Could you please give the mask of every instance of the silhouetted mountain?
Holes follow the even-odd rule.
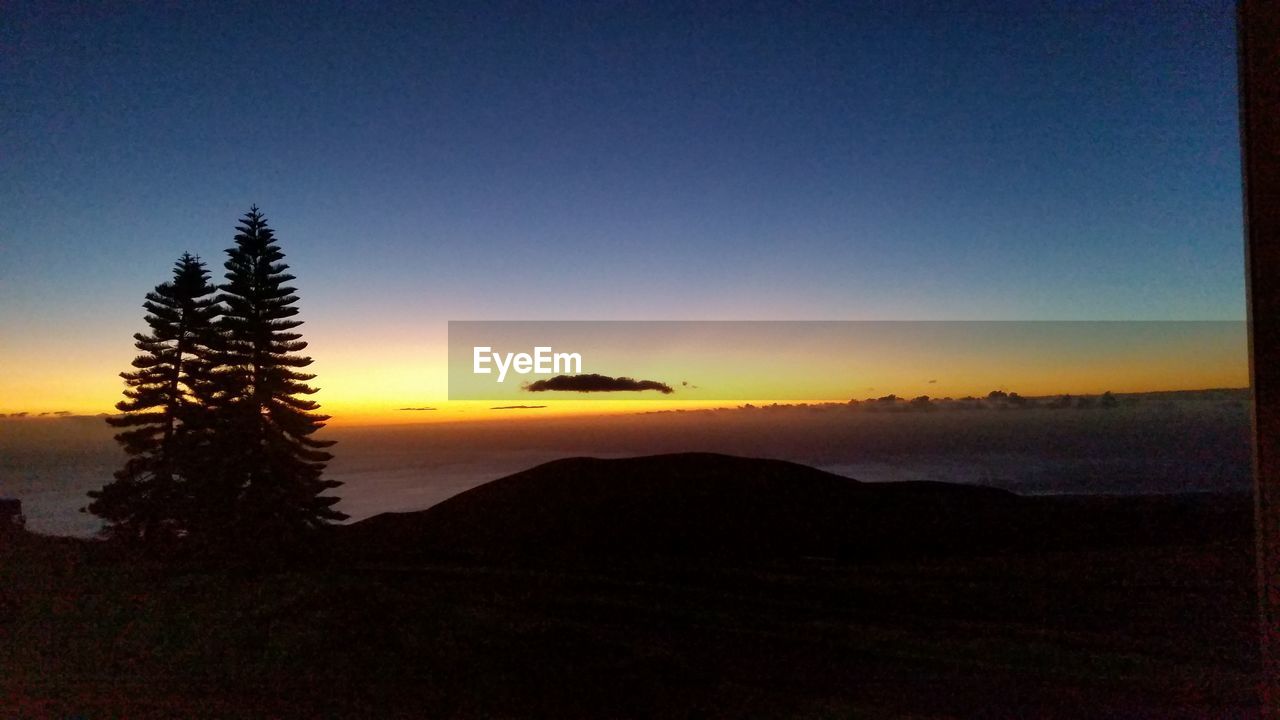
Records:
[[[867,484],[787,462],[693,453],[612,460],[578,458],[549,463],[481,486],[423,512],[377,516],[356,525],[327,528],[339,554],[333,561],[243,568],[196,564],[168,569],[114,544],[18,532],[0,544],[0,632],[14,652],[0,652],[0,697],[14,697],[43,716],[236,717],[710,717],[1253,717],[1258,664],[1248,496],[1024,498],[999,490],[931,483]]]
[[[370,559],[459,558],[556,562],[653,560],[771,560],[825,557],[856,560],[894,556],[999,553],[1123,545],[1157,545],[1234,537],[1248,532],[1248,498],[1191,496],[1137,497],[1022,497],[997,489],[932,482],[865,483],[789,462],[699,453],[616,459],[574,458],[552,462],[473,488],[423,512],[383,514],[339,530],[340,544],[347,552]]]

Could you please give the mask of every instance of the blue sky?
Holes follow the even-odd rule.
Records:
[[[33,355],[110,348],[127,359],[127,334],[139,329],[141,297],[186,249],[220,263],[238,217],[253,202],[265,208],[299,277],[305,316],[332,336],[378,326],[388,353],[394,336],[441,332],[448,319],[1244,319],[1233,9],[1230,3],[1080,3],[526,4],[453,3],[384,8],[323,3],[69,6],[17,2],[0,18],[0,343]]]

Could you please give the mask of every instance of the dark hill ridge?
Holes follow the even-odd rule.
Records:
[[[393,549],[409,550],[413,542],[451,554],[495,556],[708,557],[834,554],[852,537],[904,531],[884,526],[883,520],[903,516],[906,505],[913,508],[916,521],[936,523],[961,516],[953,511],[964,508],[974,511],[1018,500],[1005,491],[932,483],[905,483],[892,488],[867,484],[791,462],[699,453],[618,459],[574,458],[555,461],[474,488],[425,511],[373,517],[350,528],[355,537]]]
[[[409,558],[578,561],[658,558],[700,560],[824,557],[862,559],[921,554],[939,555],[1210,541],[1249,535],[1248,499],[1213,496],[1153,497],[1022,497],[999,489],[931,482],[865,483],[790,462],[697,453],[615,459],[573,458],[555,461],[476,487],[422,512],[382,514],[339,530],[340,546],[347,552],[369,559],[405,560]]]
[[[1247,498],[1023,498],[1001,491],[941,484],[865,484],[791,463],[711,455],[674,455],[620,460],[565,459],[494,481],[424,512],[386,515],[333,529],[331,563],[319,551],[295,565],[195,563],[167,568],[108,543],[18,533],[0,546],[0,695],[37,717],[601,717],[1250,717],[1256,715],[1257,641]],[[1034,553],[1054,542],[1075,547],[1111,543],[1102,551]],[[1234,533],[1236,542],[1186,545],[1194,530],[1203,539]],[[859,562],[808,561],[795,556],[845,557]]]

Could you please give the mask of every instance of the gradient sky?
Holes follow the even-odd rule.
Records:
[[[917,322],[875,321],[835,322],[451,322],[449,326],[449,399],[454,400],[490,400],[511,403],[541,403],[558,396],[581,400],[583,393],[530,391],[522,386],[558,372],[521,374],[509,364],[501,382],[492,360],[487,374],[474,373],[475,347],[487,347],[499,353],[531,353],[538,344],[581,355],[579,372],[653,380],[674,390],[665,397],[655,389],[590,394],[585,397],[615,401],[622,398],[691,401],[826,401],[887,395],[946,397],[983,396],[995,388],[1028,396],[1239,387],[1248,386],[1247,325],[1240,321],[1156,322],[1085,321]]]
[[[119,396],[118,373],[133,356],[129,335],[142,328],[140,302],[184,249],[221,263],[237,219],[252,202],[262,206],[294,268],[325,406],[373,411],[443,400],[445,321],[458,319],[1244,319],[1244,297],[1232,3],[677,4],[647,3],[521,4],[448,3],[391,9],[323,3],[78,6],[17,2],[0,12],[0,411],[105,411]]]

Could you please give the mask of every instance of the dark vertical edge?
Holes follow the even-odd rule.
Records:
[[[1255,512],[1260,633],[1262,655],[1260,691],[1264,717],[1280,718],[1280,74],[1280,5],[1267,0],[1241,0],[1238,8],[1239,76],[1247,295],[1254,440]]]

